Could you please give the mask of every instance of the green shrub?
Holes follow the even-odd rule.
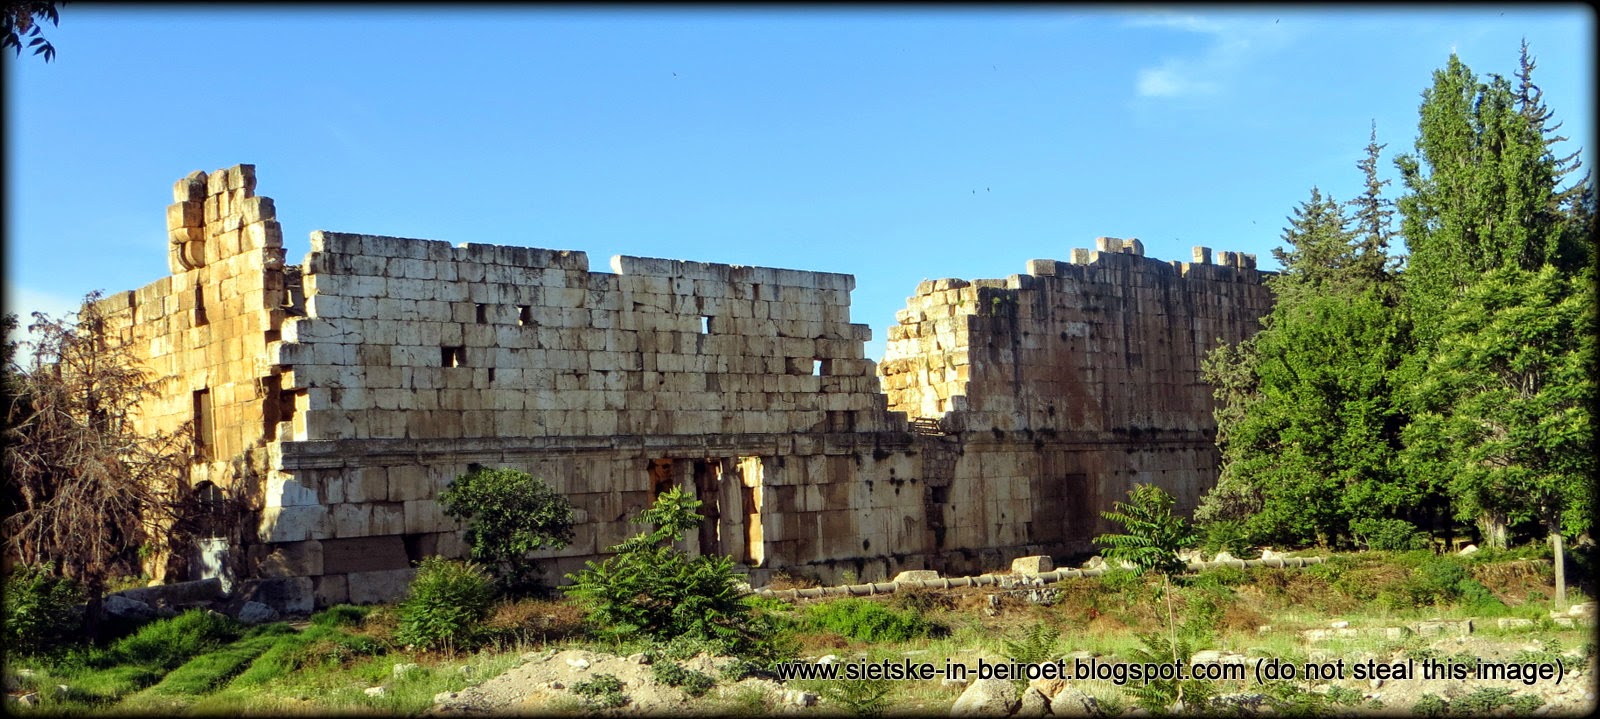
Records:
[[[1136,484],[1128,493],[1128,502],[1114,502],[1115,511],[1101,513],[1104,518],[1121,524],[1125,534],[1103,534],[1094,538],[1094,542],[1104,547],[1103,554],[1109,562],[1126,561],[1131,563],[1141,572],[1154,571],[1169,575],[1183,571],[1187,565],[1177,557],[1179,551],[1193,543],[1194,535],[1183,518],[1171,512],[1175,499],[1164,490],[1154,485]]]
[[[1236,520],[1213,520],[1200,527],[1199,543],[1206,555],[1214,555],[1223,550],[1235,558],[1248,558],[1254,551],[1254,546],[1245,530],[1244,522]]]
[[[522,590],[538,587],[540,568],[526,556],[540,549],[566,547],[572,539],[571,506],[567,499],[528,473],[508,468],[476,470],[456,478],[440,496],[440,505],[445,515],[464,520],[466,525],[465,539],[475,560],[487,563],[507,588]]]
[[[1426,693],[1417,699],[1412,708],[1412,713],[1418,715],[1426,717],[1438,717],[1445,716],[1449,708],[1448,702],[1436,695],[1430,693]]]
[[[1429,538],[1427,533],[1419,531],[1412,523],[1399,519],[1361,519],[1350,522],[1351,533],[1370,549],[1384,551],[1403,551],[1424,549],[1428,547]]]
[[[423,648],[442,647],[449,651],[470,646],[488,615],[494,598],[492,579],[475,563],[445,560],[439,557],[429,557],[421,562],[407,596],[400,605],[400,623],[395,638],[402,644]]]
[[[658,661],[652,665],[652,676],[659,683],[679,688],[686,694],[692,697],[701,697],[715,685],[715,679],[710,676],[698,671],[685,669],[674,661]]]
[[[892,682],[886,679],[841,678],[836,680],[826,682],[819,686],[819,694],[826,702],[844,707],[852,715],[860,717],[877,717],[883,715],[888,706],[888,696],[892,688]]]
[[[317,614],[310,618],[311,624],[315,626],[337,627],[344,626],[358,626],[370,612],[370,608],[361,607],[350,605],[337,605]]]
[[[3,592],[4,614],[4,635],[7,647],[21,655],[37,654],[58,646],[79,635],[83,628],[83,615],[79,606],[84,597],[76,583],[69,579],[56,577],[41,568],[21,567],[5,579]]]
[[[901,642],[930,635],[937,628],[919,614],[911,611],[897,611],[879,603],[857,598],[844,598],[812,605],[806,609],[807,622],[814,628],[827,629],[852,638],[869,642]]]
[[[584,699],[585,705],[592,709],[608,709],[624,706],[628,700],[621,692],[623,684],[616,676],[609,674],[597,674],[593,678],[572,684],[572,691]]]
[[[1003,641],[1005,655],[1014,662],[1029,664],[1042,664],[1055,659],[1059,654],[1060,631],[1042,622],[1037,622],[1015,640],[1007,639]]]
[[[664,640],[679,636],[725,641],[740,651],[758,638],[751,605],[741,594],[731,557],[703,555],[691,556],[673,545],[704,519],[694,511],[702,504],[675,487],[661,495],[653,506],[632,521],[656,526],[654,530],[640,534],[611,549],[617,554],[601,563],[587,562],[587,569],[569,577],[574,583],[567,591],[585,606],[590,624],[599,632],[621,640],[639,637]]]

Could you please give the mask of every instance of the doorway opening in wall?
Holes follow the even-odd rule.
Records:
[[[699,544],[701,554],[708,555],[722,554],[720,538],[721,510],[719,499],[723,469],[723,461],[714,459],[694,460],[692,473],[696,497],[702,502],[700,513],[703,518],[699,528]]]
[[[652,503],[673,486],[673,459],[651,459],[646,466]]]

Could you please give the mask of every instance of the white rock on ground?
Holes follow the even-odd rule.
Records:
[[[1014,713],[1020,704],[1020,700],[1016,686],[1010,680],[990,679],[978,679],[970,684],[950,710],[950,716],[1005,716]]]

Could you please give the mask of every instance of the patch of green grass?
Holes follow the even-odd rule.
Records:
[[[274,624],[275,630],[261,632],[216,651],[198,656],[172,671],[159,683],[146,690],[155,695],[178,695],[197,696],[208,692],[248,668],[249,664],[263,653],[277,644],[285,634],[292,634],[293,630],[282,624]]]
[[[846,598],[812,605],[807,608],[806,621],[811,627],[830,630],[851,638],[872,643],[903,642],[935,633],[939,629],[916,611],[895,610],[882,603],[855,598]]]

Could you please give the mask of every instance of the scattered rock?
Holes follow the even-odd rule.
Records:
[[[587,659],[579,657],[580,658],[570,658],[565,661],[573,670],[582,671],[591,666],[591,662]]]
[[[416,670],[420,669],[419,665],[415,663],[400,663],[394,665],[392,669],[392,677],[395,679],[401,679],[409,673]]]
[[[819,698],[817,694],[809,692],[797,690],[785,690],[782,695],[782,701],[785,705],[800,707],[807,707],[814,706],[817,702]]]
[[[892,582],[897,583],[915,581],[934,581],[940,579],[939,573],[934,570],[922,569],[924,570],[908,570],[900,572],[893,578]]]
[[[1045,698],[1053,700],[1067,685],[1066,681],[1060,678],[1050,679],[1042,678],[1031,680],[1029,684],[1029,689],[1038,690]]]
[[[1237,561],[1231,554],[1224,550],[1216,552],[1218,553],[1213,557],[1212,562],[1226,562]]]
[[[978,679],[970,684],[950,709],[950,716],[1003,716],[1013,714],[1019,706],[1020,700],[1016,686],[1010,680],[992,679]]]
[[[459,697],[460,696],[459,692],[446,691],[436,694],[433,698],[434,704],[441,704]]]
[[[1106,562],[1101,556],[1095,555],[1081,565],[1081,569],[1102,569],[1106,567]]]
[[[38,705],[40,700],[37,692],[30,692],[22,695],[15,696],[14,700],[18,705],[26,707],[34,707]]]
[[[1051,557],[1044,555],[1034,555],[1036,556],[1020,557],[1012,561],[1011,570],[1014,574],[1033,575],[1054,571],[1054,565]]]
[[[1596,613],[1597,606],[1596,602],[1584,602],[1586,603],[1575,604],[1568,608],[1567,612],[1568,616],[1574,617],[1593,618]]]
[[[127,598],[121,595],[113,594],[105,597],[102,606],[104,612],[113,617],[138,621],[144,621],[157,618],[157,614],[152,606],[144,602]]]
[[[1377,689],[1382,687],[1385,681],[1381,678],[1374,678],[1369,680],[1369,684],[1372,689]]]
[[[375,687],[371,687],[364,690],[365,695],[376,698],[385,696],[387,692],[385,687],[381,686],[377,686]]]
[[[635,664],[646,665],[651,664],[650,656],[642,652],[632,654],[627,657],[627,661]]]
[[[838,663],[840,659],[837,655],[829,654],[818,659],[816,663],[820,665],[830,665]]]
[[[1042,717],[1051,714],[1051,704],[1049,699],[1036,688],[1029,687],[1021,696],[1016,716],[1023,717]]]
[[[1552,620],[1555,624],[1564,628],[1576,628],[1576,621],[1571,617],[1564,617],[1553,617]]]
[[[1535,627],[1535,623],[1531,620],[1523,618],[1501,618],[1497,620],[1498,629],[1507,630],[1522,631],[1531,630]]]
[[[1458,554],[1464,556],[1473,554],[1479,551],[1479,548],[1474,544],[1469,544],[1459,550]]]
[[[546,687],[553,690],[561,690],[565,688],[565,683],[558,681],[551,681],[546,684]]]
[[[1051,711],[1055,716],[1101,716],[1102,714],[1096,699],[1092,696],[1070,685],[1064,685],[1057,693],[1049,695]]]
[[[245,624],[259,624],[278,620],[281,616],[278,612],[267,605],[256,601],[247,601],[241,607],[238,613],[237,620]]]
[[[1331,627],[1336,629],[1349,627],[1350,623],[1346,620],[1338,620],[1330,623]]]
[[[1262,547],[1260,558],[1264,560],[1281,559],[1287,556],[1285,553],[1276,552],[1270,547]]]

